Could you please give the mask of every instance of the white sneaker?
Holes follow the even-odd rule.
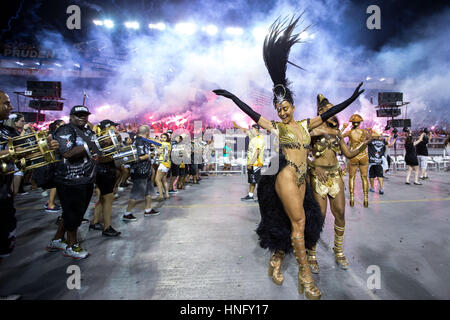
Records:
[[[126,190],[122,187],[118,187],[118,191],[120,192],[124,192],[122,191]]]
[[[67,248],[67,244],[66,240],[62,239],[56,239],[58,240],[53,240],[46,246],[47,251],[52,252],[60,250],[64,250]]]
[[[119,198],[119,194],[117,193],[115,193],[114,196],[115,199],[118,199]]]
[[[42,197],[47,197],[48,195],[48,191],[45,191],[41,193]]]
[[[74,259],[82,259],[86,258],[89,254],[87,251],[82,248],[79,244],[76,244],[70,247],[66,247],[66,248],[63,253],[64,253],[64,256],[73,258]]]

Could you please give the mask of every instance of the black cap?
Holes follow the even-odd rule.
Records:
[[[260,126],[257,124],[253,124],[252,127],[258,130],[260,129]]]
[[[119,124],[107,119],[105,119],[98,123],[98,127],[102,130],[103,130],[111,126],[118,126]]]
[[[174,131],[170,129],[166,131],[168,132],[166,133],[168,133],[172,134],[173,132]]]
[[[78,105],[71,108],[70,115],[81,113],[90,114],[89,110],[86,106],[80,105]]]

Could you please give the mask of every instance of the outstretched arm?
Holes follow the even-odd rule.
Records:
[[[261,127],[267,130],[269,130],[273,129],[272,123],[268,120],[263,117],[252,109],[245,103],[233,94],[225,90],[221,89],[217,89],[212,91],[218,95],[223,96],[230,99],[244,112]]]
[[[423,138],[425,134],[423,132],[417,141],[416,139],[416,141],[412,144],[415,146],[424,140],[423,139]]]
[[[361,82],[355,90],[351,97],[343,102],[339,104],[334,106],[320,115],[315,118],[311,119],[309,125],[309,130],[311,130],[317,127],[327,120],[328,119],[340,112],[346,108],[359,97],[359,95],[363,93],[364,89],[360,91],[359,90],[363,83]]]

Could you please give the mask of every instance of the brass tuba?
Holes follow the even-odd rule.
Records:
[[[10,138],[6,141],[0,143],[1,147],[0,148],[2,150],[8,149],[10,154],[0,157],[0,169],[2,174],[9,174],[14,173],[20,170],[25,171],[48,165],[59,161],[56,156],[56,152],[50,148],[48,141],[48,130],[43,130],[20,136]],[[18,169],[18,170],[11,164],[14,163]]]

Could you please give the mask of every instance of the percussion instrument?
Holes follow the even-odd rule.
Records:
[[[124,164],[138,162],[139,158],[137,150],[134,146],[130,145],[131,146],[127,146],[123,147],[116,153],[112,156],[116,167],[119,167]]]

